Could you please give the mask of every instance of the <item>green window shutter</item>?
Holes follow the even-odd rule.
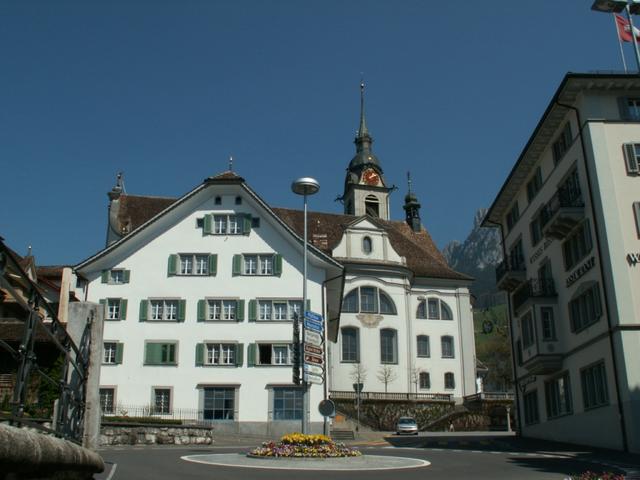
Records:
[[[251,233],[252,218],[251,214],[245,214],[242,219],[242,232],[245,236]]]
[[[147,343],[145,346],[145,359],[144,363],[148,365],[157,365],[162,363],[162,344],[154,343]]]
[[[245,301],[243,300],[239,300],[237,301],[236,302],[236,319],[239,323],[240,322],[244,321],[244,317]]]
[[[179,300],[178,303],[178,321],[182,322],[185,321],[186,307],[186,300]]]
[[[249,307],[248,320],[251,322],[256,321],[257,317],[257,301],[255,300],[250,300],[249,303]]]
[[[127,299],[120,299],[120,320],[126,320],[127,307],[128,303]]]
[[[211,234],[213,230],[212,228],[213,224],[213,216],[212,214],[208,214],[204,216],[203,231],[204,234]]]
[[[274,255],[274,275],[276,276],[280,276],[282,272],[282,255],[278,254]]]
[[[202,323],[205,319],[206,307],[206,300],[198,300],[197,309],[197,321]]]
[[[148,318],[148,304],[149,304],[148,300],[141,300],[140,304],[139,315],[139,320],[142,321],[146,321]]]
[[[170,254],[168,260],[168,275],[176,275],[177,271],[178,255],[174,254]]]
[[[123,343],[118,343],[116,344],[116,348],[115,363],[118,364],[122,364],[123,353],[124,345]]]
[[[195,364],[197,366],[202,366],[204,362],[204,344],[202,343],[198,343],[197,345],[196,343]]]
[[[232,272],[233,276],[236,276],[241,275],[242,265],[242,255],[237,254],[233,256],[233,261]]]
[[[208,259],[209,267],[209,276],[213,276],[217,275],[217,261],[218,257],[217,254],[210,254]]]
[[[123,283],[129,283],[130,281],[130,270],[124,270],[123,273]]]
[[[254,343],[252,343],[248,345],[247,354],[247,366],[250,367],[255,366],[256,362],[256,355],[257,345]]]
[[[109,277],[109,270],[102,270],[101,275],[101,283],[106,284],[108,283]]]
[[[244,344],[241,343],[236,345],[235,360],[236,358],[236,366],[241,367],[243,366],[243,364]]]

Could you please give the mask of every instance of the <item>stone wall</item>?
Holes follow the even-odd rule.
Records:
[[[189,445],[209,445],[213,443],[213,428],[202,426],[169,425],[132,424],[114,423],[103,423],[100,433],[100,445],[139,445],[162,444]]]

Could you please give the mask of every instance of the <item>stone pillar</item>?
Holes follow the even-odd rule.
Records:
[[[511,420],[510,411],[511,407],[509,406],[506,407],[507,419],[507,430],[508,432],[512,432],[511,425]]]
[[[57,314],[59,321],[64,324],[68,323],[68,318],[69,298],[71,286],[72,278],[72,270],[68,267],[63,267],[60,287],[59,306]]]
[[[90,329],[85,340],[90,342],[89,351],[89,364],[86,388],[86,401],[84,421],[83,446],[90,449],[95,449],[99,446],[101,412],[100,411],[99,386],[100,382],[100,368],[102,360],[103,332],[104,309],[102,305],[90,302],[71,302],[69,306],[69,312],[67,330],[76,345],[81,346],[88,325]]]

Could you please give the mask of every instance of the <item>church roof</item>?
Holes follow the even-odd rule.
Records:
[[[392,245],[398,254],[406,258],[408,267],[417,276],[461,280],[472,280],[467,276],[456,272],[449,267],[427,231],[414,232],[404,221],[387,221],[375,218],[376,223],[386,230]],[[316,212],[308,212],[308,234],[309,242],[322,251],[330,255],[341,239],[345,230],[357,217],[350,215]],[[120,228],[126,225],[129,232],[134,230],[178,200],[174,198],[141,196],[123,194],[120,198],[120,208],[118,216],[118,231],[124,231]],[[273,212],[297,234],[303,237],[303,211],[284,208],[272,208]],[[215,179],[242,180],[241,177],[222,174]]]

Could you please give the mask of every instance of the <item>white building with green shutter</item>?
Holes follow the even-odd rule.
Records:
[[[302,306],[302,238],[287,225],[235,174],[227,172],[206,180],[192,191],[150,214],[146,197],[124,196],[116,187],[111,193],[111,215],[117,209],[118,225],[137,225],[119,238],[113,235],[107,248],[78,265],[76,269],[87,280],[86,297],[105,305],[104,354],[100,383],[103,409],[114,414],[143,415],[145,409],[156,413],[216,421],[218,430],[274,434],[300,429],[301,390],[292,383],[292,317]],[[335,342],[343,281],[343,266],[316,248],[311,246],[309,259],[308,308],[321,313],[328,319],[327,335]],[[323,386],[311,385],[310,390],[310,419],[313,431],[322,431],[323,419],[315,408],[324,397]],[[145,220],[138,224],[139,215],[145,215]]]

